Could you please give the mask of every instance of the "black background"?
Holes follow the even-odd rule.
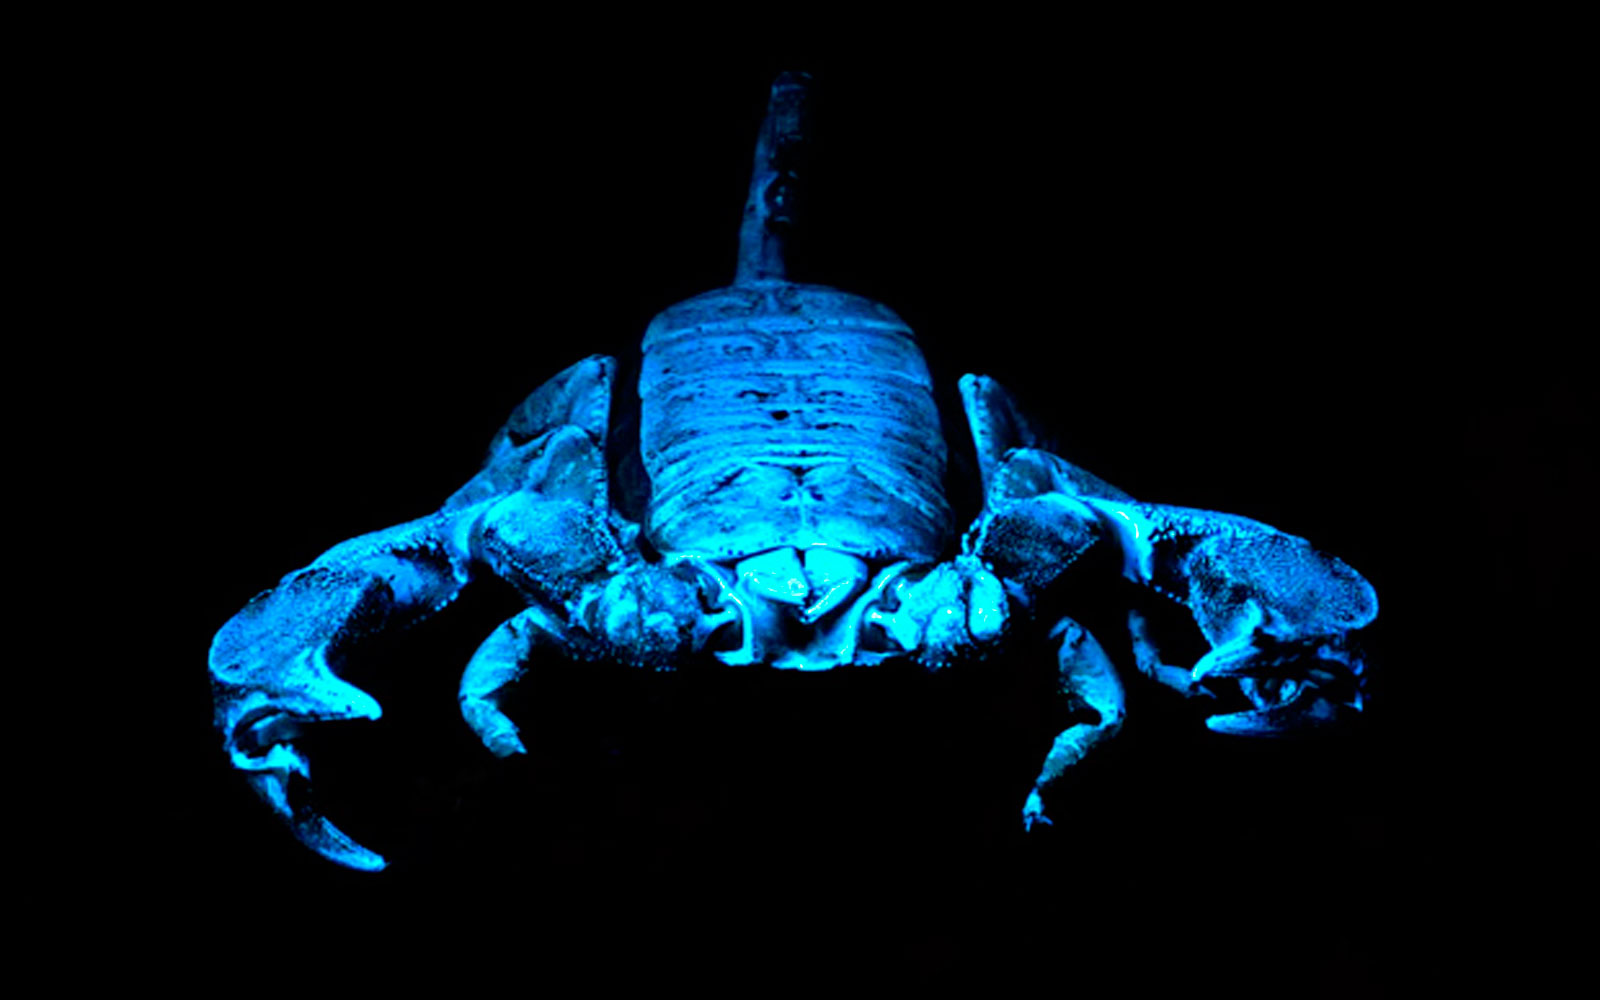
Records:
[[[146,842],[124,855],[164,901],[153,935],[199,954],[311,947],[350,966],[389,970],[457,955],[536,978],[558,964],[611,980],[685,982],[871,966],[907,982],[1035,974],[1045,984],[1118,983],[1339,996],[1381,991],[1424,858],[1403,828],[1439,786],[1419,747],[1429,688],[1403,654],[1424,638],[1416,616],[1441,602],[1417,569],[1416,523],[1447,468],[1454,509],[1489,513],[1507,480],[1569,489],[1576,460],[1563,450],[1512,458],[1511,438],[1576,420],[1570,378],[1488,377],[1498,361],[1472,355],[1466,330],[1495,325],[1503,301],[1464,266],[1492,209],[1470,207],[1460,116],[1478,112],[1491,92],[1377,45],[1171,61],[1128,43],[1115,56],[1004,47],[882,59],[670,50],[591,61],[562,55],[553,41],[527,57],[346,39],[333,47],[224,45],[138,67],[139,86],[113,99],[120,184],[109,252],[137,261],[139,419],[151,425],[138,473],[164,485],[153,506],[177,594],[160,615],[170,657],[144,672],[160,724],[141,737],[161,776],[139,784]],[[1023,837],[1017,812],[1050,739],[1047,647],[1024,636],[1009,656],[933,678],[899,670],[800,676],[728,671],[643,677],[617,668],[540,665],[513,713],[531,736],[529,758],[502,764],[477,745],[455,712],[455,683],[474,647],[518,604],[497,584],[477,585],[440,619],[376,645],[352,676],[386,706],[382,722],[330,728],[313,741],[319,798],[337,823],[395,863],[378,876],[341,871],[298,847],[227,766],[210,725],[205,655],[212,633],[254,594],[341,539],[426,514],[470,476],[505,414],[545,379],[591,352],[630,358],[656,310],[730,280],[754,134],[775,72],[800,65],[817,75],[815,149],[795,275],[883,300],[915,328],[949,407],[962,372],[995,375],[1060,439],[1061,453],[1143,499],[1242,513],[1308,538],[1366,574],[1384,609],[1372,633],[1374,701],[1361,723],[1325,739],[1259,743],[1208,735],[1193,708],[1134,684],[1125,732],[1066,781],[1044,836]],[[1542,572],[1532,546],[1495,550],[1506,572]],[[972,488],[957,459],[953,493]]]

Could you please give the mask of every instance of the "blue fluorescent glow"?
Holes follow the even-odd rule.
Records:
[[[369,871],[386,863],[315,812],[306,793],[312,771],[297,738],[318,722],[379,718],[379,703],[340,676],[369,634],[419,621],[450,604],[474,577],[498,576],[517,590],[527,607],[492,632],[465,667],[459,695],[463,718],[491,752],[503,758],[528,751],[501,699],[541,658],[606,659],[658,670],[699,658],[733,666],[815,671],[908,659],[931,670],[975,661],[995,650],[1090,549],[1106,550],[1127,579],[1185,608],[1209,648],[1194,664],[1170,664],[1138,611],[1127,616],[1136,674],[1215,708],[1206,724],[1216,732],[1261,737],[1333,722],[1362,707],[1363,664],[1354,635],[1377,616],[1376,593],[1355,570],[1298,538],[1240,516],[1141,502],[1052,452],[997,381],[969,374],[959,384],[983,488],[984,507],[958,542],[944,484],[947,454],[930,376],[911,329],[888,307],[833,288],[787,282],[783,248],[792,219],[793,150],[804,138],[806,77],[787,73],[777,81],[758,144],[734,284],[668,307],[644,331],[640,380],[618,403],[637,404],[649,499],[640,524],[611,508],[608,477],[619,456],[607,454],[617,361],[598,356],[579,361],[528,396],[495,437],[482,469],[432,515],[343,542],[255,599],[219,630],[210,652],[216,723],[231,761],[304,844],[335,863]],[[1122,727],[1126,707],[1121,670],[1098,639],[1069,616],[1055,621],[1057,695],[1082,718],[1056,736],[1022,808],[1025,828],[1044,826],[1051,786]]]

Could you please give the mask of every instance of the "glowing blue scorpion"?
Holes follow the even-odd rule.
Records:
[[[1348,565],[1293,536],[1240,516],[1140,502],[1050,451],[997,382],[968,374],[959,385],[982,479],[983,509],[947,560],[954,524],[943,486],[947,456],[927,368],[910,330],[889,308],[841,290],[785,281],[784,241],[791,224],[795,151],[803,137],[806,77],[787,73],[776,82],[757,148],[735,283],[659,313],[644,334],[639,445],[649,490],[637,524],[611,505],[612,473],[623,456],[607,454],[616,361],[600,355],[576,363],[528,396],[494,438],[482,469],[434,514],[341,543],[254,599],[216,634],[210,656],[217,724],[232,762],[307,847],[352,869],[382,869],[385,860],[352,840],[311,806],[308,763],[295,740],[307,723],[380,717],[378,702],[339,676],[349,650],[377,630],[416,622],[446,606],[477,575],[490,572],[514,585],[528,606],[493,632],[467,664],[458,695],[466,722],[496,756],[525,753],[516,725],[500,710],[501,698],[539,656],[610,660],[661,669],[700,655],[731,664],[811,671],[908,659],[932,669],[983,656],[1089,550],[1108,550],[1126,579],[1186,606],[1210,648],[1190,669],[1167,665],[1142,614],[1127,617],[1137,671],[1188,696],[1233,698],[1239,710],[1209,716],[1208,727],[1224,734],[1271,735],[1361,709],[1362,661],[1350,637],[1377,615],[1374,589]],[[1055,622],[1060,696],[1083,713],[1056,737],[1021,811],[1028,829],[1046,820],[1042,792],[1123,723],[1123,682],[1098,640],[1070,617]]]

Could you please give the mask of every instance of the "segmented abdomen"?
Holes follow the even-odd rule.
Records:
[[[658,549],[734,558],[781,546],[829,545],[867,558],[930,560],[939,557],[951,533],[951,515],[942,489],[946,454],[929,374],[909,328],[888,307],[823,286],[762,282],[721,289],[678,304],[658,315],[644,335],[641,381],[643,461],[653,488],[646,529]]]

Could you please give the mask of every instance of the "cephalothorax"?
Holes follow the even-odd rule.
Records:
[[[303,843],[340,864],[370,870],[385,864],[312,809],[304,792],[310,769],[294,738],[308,722],[378,718],[377,701],[340,677],[342,662],[365,634],[421,619],[447,605],[476,575],[493,574],[513,584],[528,606],[493,632],[468,663],[459,692],[464,719],[497,756],[524,752],[516,725],[501,710],[502,695],[540,658],[606,659],[660,668],[704,656],[729,664],[814,671],[904,658],[935,668],[983,656],[1091,549],[1106,549],[1120,561],[1122,577],[1185,606],[1211,649],[1189,668],[1169,665],[1138,611],[1126,618],[1137,671],[1190,696],[1236,695],[1243,709],[1209,717],[1214,731],[1267,736],[1360,709],[1363,663],[1350,637],[1377,615],[1374,589],[1352,568],[1295,537],[1244,517],[1139,502],[1049,450],[998,383],[967,375],[959,385],[982,480],[983,511],[958,539],[943,488],[946,454],[928,371],[909,328],[887,307],[835,289],[786,281],[782,249],[790,217],[795,147],[804,133],[805,77],[786,74],[777,81],[757,149],[735,284],[666,309],[644,334],[639,446],[648,485],[640,524],[613,507],[611,478],[620,456],[607,454],[616,362],[600,355],[576,363],[527,397],[496,436],[481,471],[430,516],[343,542],[252,601],[217,634],[210,655],[217,721],[230,758]],[[1099,641],[1071,617],[1054,622],[1060,697],[1093,711],[1058,735],[1022,807],[1025,826],[1045,822],[1043,791],[1122,723],[1123,683]]]

